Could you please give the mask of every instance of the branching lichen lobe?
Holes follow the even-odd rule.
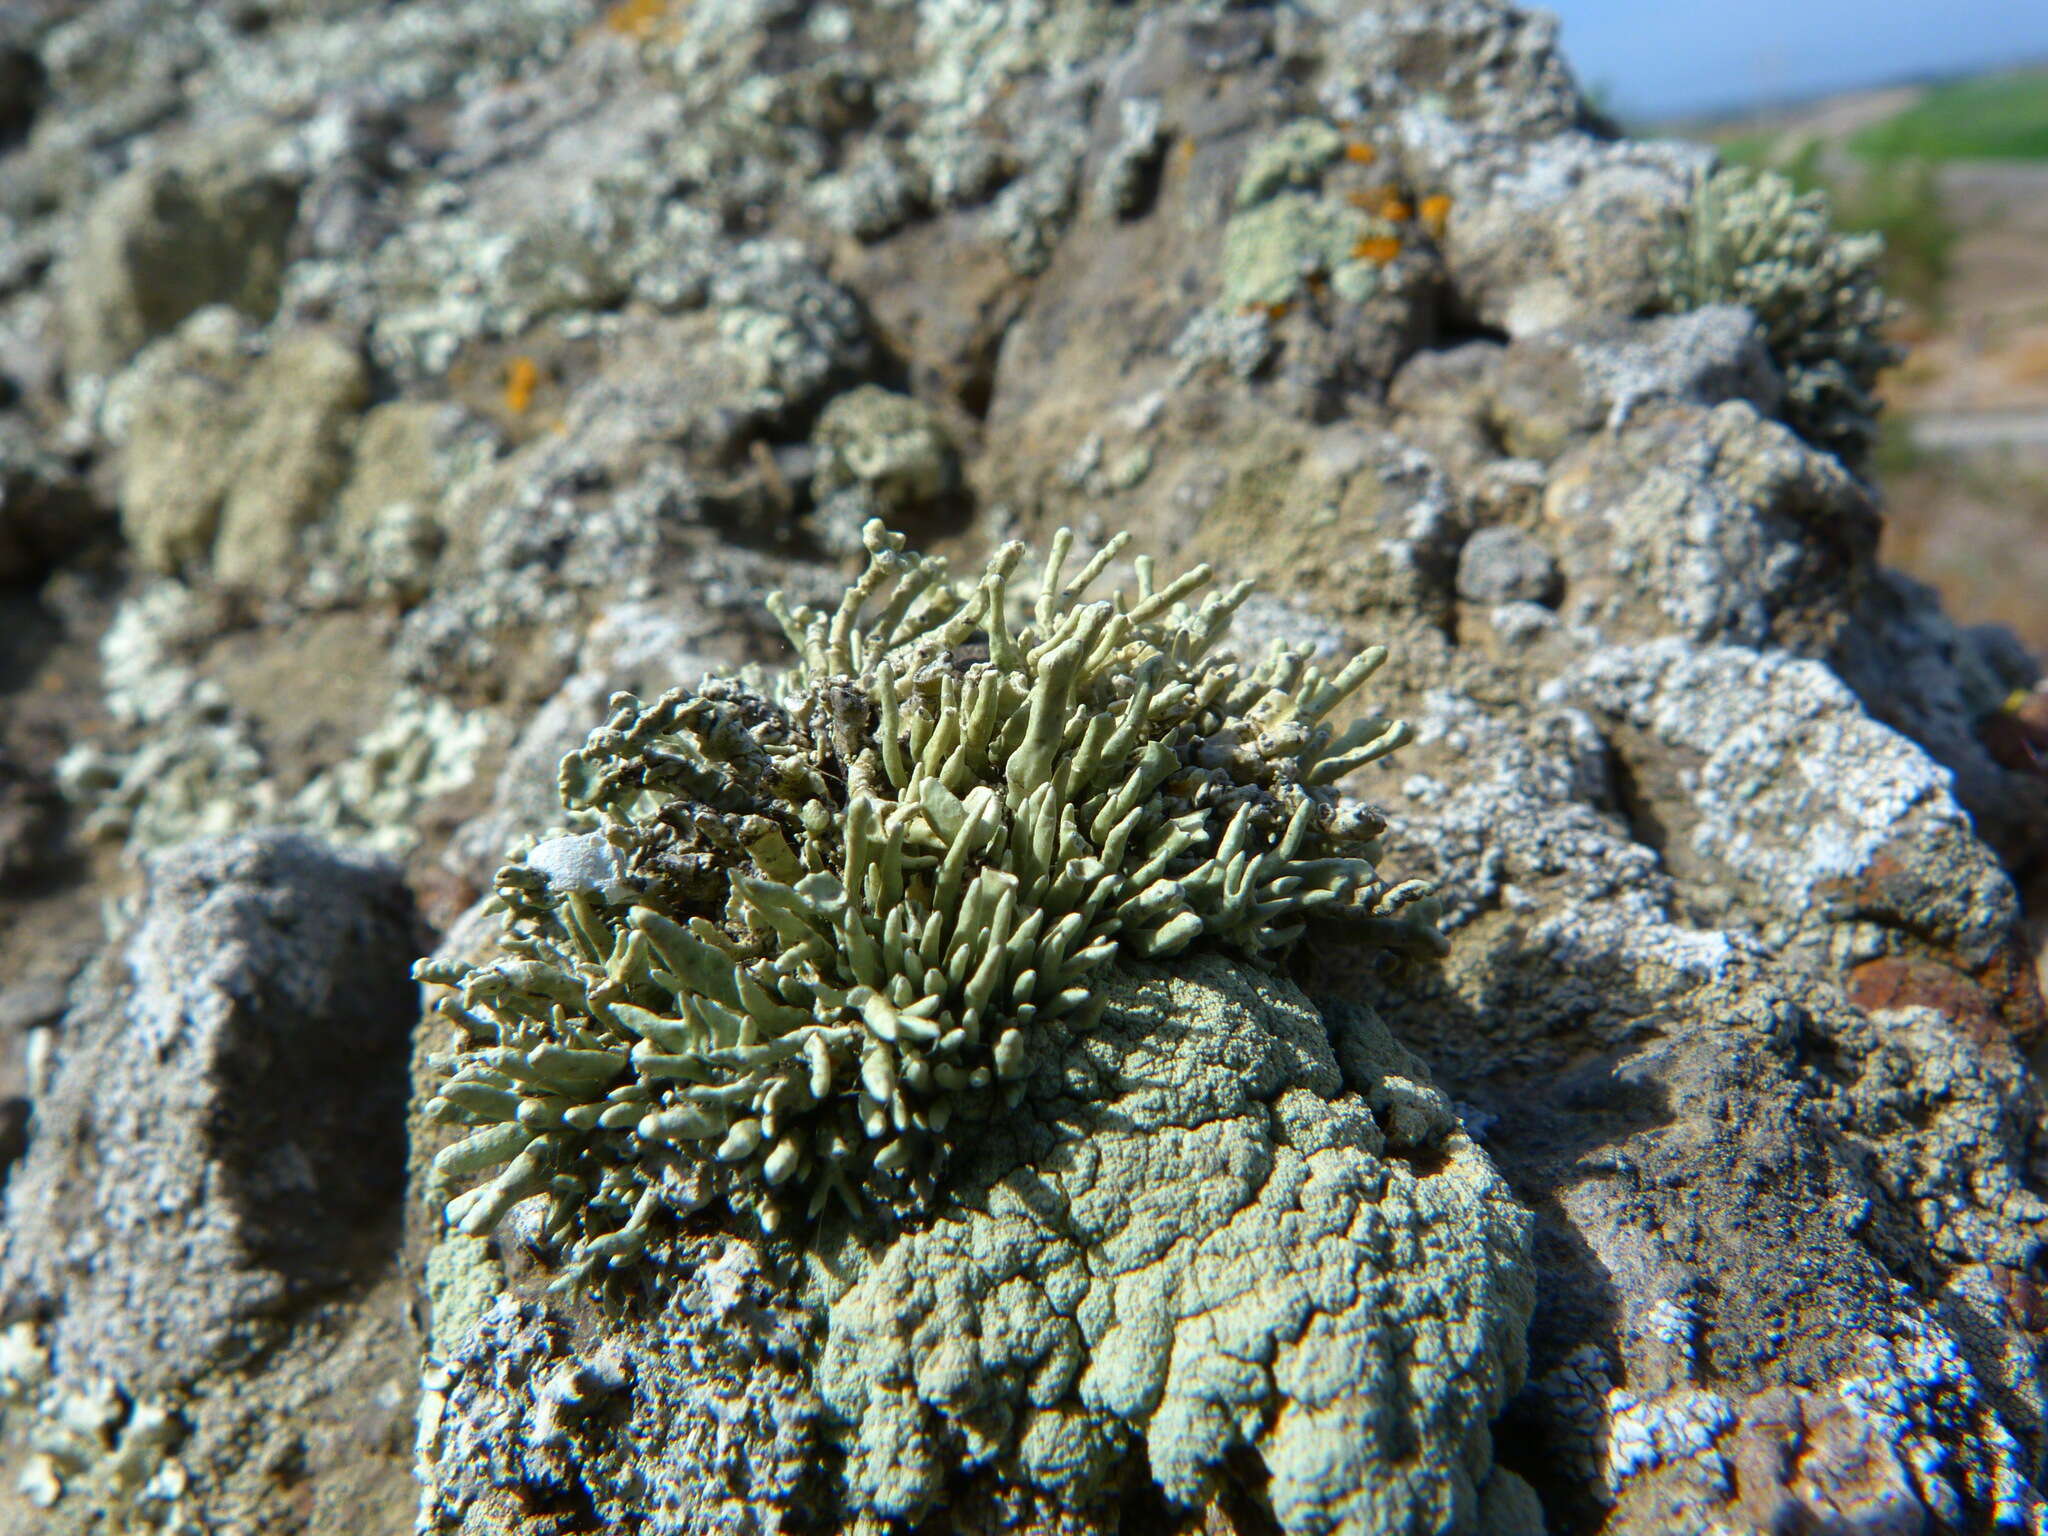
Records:
[[[563,1250],[563,1282],[598,1279],[635,1261],[675,1216],[721,1200],[774,1233],[833,1205],[903,1216],[933,1202],[956,1128],[1014,1102],[1028,1030],[1096,1006],[1090,978],[1120,953],[1161,959],[1209,941],[1256,960],[1285,950],[1313,913],[1346,918],[1364,941],[1407,951],[1437,947],[1432,904],[1420,882],[1388,883],[1373,866],[1380,817],[1336,795],[1335,781],[1404,742],[1404,725],[1371,714],[1340,730],[1326,719],[1385,659],[1375,647],[1332,674],[1284,648],[1254,667],[1218,648],[1250,584],[1206,595],[1206,567],[1159,587],[1141,556],[1136,591],[1085,600],[1122,549],[1121,535],[1064,581],[1071,536],[1059,533],[1032,594],[1016,578],[1025,547],[1008,544],[968,583],[870,522],[867,567],[830,614],[768,599],[801,659],[769,682],[721,679],[647,703],[617,694],[609,721],[561,766],[563,802],[596,829],[549,839],[499,873],[504,953],[478,966],[423,962],[417,974],[455,990],[438,1005],[464,1038],[432,1113],[476,1129],[436,1159],[444,1178],[491,1175],[448,1205],[455,1226],[480,1235],[524,1199],[547,1196],[544,1233]]]

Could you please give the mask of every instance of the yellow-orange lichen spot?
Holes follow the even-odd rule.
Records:
[[[513,358],[508,365],[504,393],[504,405],[512,415],[523,415],[530,406],[540,380],[540,373],[537,363],[530,357],[522,355]]]
[[[1352,250],[1352,259],[1384,265],[1394,260],[1400,254],[1401,242],[1397,236],[1371,236],[1357,241]]]
[[[1377,158],[1377,152],[1371,144],[1361,141],[1351,141],[1346,144],[1344,152],[1347,160],[1355,164],[1365,165],[1373,163]]]
[[[603,23],[606,30],[628,37],[643,39],[651,37],[668,9],[667,0],[620,0],[606,12]]]
[[[1414,217],[1414,210],[1411,204],[1397,194],[1389,194],[1380,204],[1377,211],[1381,217],[1396,223],[1406,222]]]
[[[1453,200],[1448,195],[1439,193],[1425,197],[1420,204],[1420,213],[1422,221],[1433,237],[1441,237],[1446,227]]]

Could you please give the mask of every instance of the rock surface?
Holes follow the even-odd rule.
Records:
[[[906,1287],[921,1318],[1009,1318],[994,1257],[944,1255],[945,1226],[817,1274],[708,1233],[667,1314],[624,1322],[545,1294],[534,1255],[437,1243],[425,1203],[398,1204],[403,1117],[339,1099],[371,1059],[256,1055],[346,994],[387,1067],[415,1018],[410,987],[368,1000],[407,920],[384,851],[432,923],[455,925],[509,841],[551,830],[550,767],[622,685],[647,691],[780,654],[757,598],[836,594],[859,519],[878,509],[960,562],[1055,524],[1265,583],[1241,626],[1325,656],[1389,642],[1377,706],[1407,713],[1419,740],[1352,786],[1390,812],[1387,864],[1439,882],[1452,946],[1439,972],[1389,979],[1315,938],[1295,977],[1343,1043],[1368,1005],[1423,1066],[1394,1066],[1445,1164],[1390,1158],[1389,1175],[1509,1222],[1498,1175],[1535,1223],[1526,1270],[1460,1216],[1431,1229],[1429,1253],[1535,1293],[1519,1393],[1511,1299],[1430,1316],[1487,1320],[1470,1381],[1431,1388],[1412,1500],[1454,1530],[1618,1532],[2047,1529],[2039,985],[2022,893],[2048,887],[2048,779],[1998,729],[2036,664],[1875,562],[1882,510],[1857,474],[1788,427],[1787,344],[1739,306],[1658,315],[1657,258],[1711,158],[1703,149],[1620,140],[1579,97],[1548,21],[1486,0],[1322,0],[1299,6],[427,0],[399,7],[100,0],[0,11],[0,867],[1,1088],[37,1105],[7,1189],[3,1529],[405,1529],[417,1403],[433,1524],[524,1535],[596,1529],[640,1499],[647,1529],[716,1530],[842,1479],[886,1528],[890,1480],[987,1453],[1028,1475],[958,1483],[962,1528],[1181,1530],[1400,1528],[1256,1383],[1202,1377],[1183,1420],[1116,1431],[1031,1305],[979,1382],[954,1355],[859,1321]],[[121,1165],[167,1197],[114,1223],[78,1160],[122,1138]],[[313,1193],[231,1177],[287,1119]],[[99,899],[135,896],[67,1012],[54,1006]],[[1049,1361],[1032,1439],[967,1412]],[[213,1061],[274,1085],[268,1120],[208,1120],[229,1085]],[[1317,1116],[1342,1103],[1299,1015],[1289,1030]],[[153,1067],[114,1035],[154,1018],[179,1045]],[[1051,1490],[1128,1476],[1080,1525]],[[1335,1387],[1354,1408],[1402,1374],[1370,1361]],[[1036,1263],[1096,1249],[1077,1227],[1018,1250]],[[149,853],[267,823],[333,841],[235,840]],[[895,1371],[886,1401],[813,1368]],[[1223,1430],[1192,1407],[1229,1400],[1252,1416]],[[436,1364],[418,1396],[416,1312]],[[194,1230],[222,1261],[187,1271]]]
[[[681,1286],[648,1321],[579,1329],[574,1309],[501,1298],[449,1346],[428,1411],[428,1506],[449,1529],[484,1532],[567,1493],[615,1522],[637,1507],[663,1533],[723,1529],[732,1503],[750,1504],[763,1525],[844,1520],[869,1528],[937,1515],[967,1474],[973,1499],[1082,1522],[1061,1528],[1115,1529],[1117,1500],[1147,1479],[1181,1505],[1209,1505],[1252,1463],[1264,1468],[1259,1495],[1283,1531],[1468,1529],[1492,1496],[1487,1423],[1519,1380],[1527,1305],[1523,1214],[1411,1057],[1363,1010],[1326,1023],[1287,982],[1254,977],[1211,957],[1178,974],[1141,969],[1114,984],[1102,1025],[1072,1039],[1057,1025],[1033,1054],[1020,1111],[968,1146],[939,1219],[897,1235],[836,1222],[778,1300],[749,1241],[693,1242]],[[688,1426],[711,1415],[744,1424],[758,1455],[743,1467]],[[811,1475],[829,1443],[845,1458],[833,1477]],[[816,1333],[814,1377],[790,1367],[803,1348]],[[662,1489],[651,1508],[635,1504],[653,1467]],[[695,1378],[673,1379],[683,1359],[701,1362]]]
[[[383,1413],[403,1408],[408,1339],[387,1319],[357,1308],[392,1267],[402,1180],[408,957],[417,940],[410,899],[391,867],[340,855],[291,833],[260,833],[168,849],[147,862],[136,921],[75,991],[30,1127],[29,1150],[10,1172],[0,1240],[0,1308],[11,1323],[3,1353],[10,1434],[33,1449],[23,1488],[44,1503],[72,1488],[115,1518],[188,1528],[250,1498],[241,1462],[254,1428],[264,1437],[264,1454],[304,1462],[301,1474],[359,1478],[336,1463],[343,1446],[308,1444],[371,1404],[348,1401],[356,1391],[400,1386]],[[381,1366],[383,1379],[349,1386],[347,1373]],[[302,1415],[296,1423],[259,1424],[265,1414]]]

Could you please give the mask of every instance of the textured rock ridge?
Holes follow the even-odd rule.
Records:
[[[708,1531],[729,1517],[732,1480],[682,1428],[694,1414],[738,1415],[763,1450],[744,1494],[765,1522],[881,1529],[936,1517],[964,1488],[974,1528],[1000,1529],[1014,1515],[1095,1530],[1146,1517],[1147,1500],[1193,1507],[1249,1498],[1286,1532],[1471,1531],[1512,1476],[1492,1470],[1487,1424],[1519,1382],[1528,1305],[1526,1216],[1411,1056],[1362,1008],[1325,1021],[1294,987],[1210,955],[1174,969],[1142,965],[1110,978],[1102,1020],[1086,1030],[1054,1022],[1033,1039],[1020,1101],[965,1152],[931,1221],[900,1231],[833,1218],[803,1250],[738,1238],[671,1259],[680,1281],[647,1321],[604,1326],[567,1350],[575,1314],[557,1303],[496,1301],[435,1371],[424,1462],[435,1529],[479,1531],[567,1486],[614,1510],[631,1490],[620,1468],[659,1465],[664,1487],[711,1487],[664,1499],[648,1530]],[[775,1303],[759,1287],[775,1247],[798,1268]],[[614,1411],[562,1395],[579,1369]],[[680,1387],[668,1375],[680,1357],[708,1362],[705,1376]],[[807,1371],[790,1366],[806,1352],[793,1301],[816,1335]],[[840,1469],[823,1483],[804,1474],[811,1459]],[[616,1363],[576,1367],[596,1347]]]
[[[9,1169],[0,1253],[0,1530],[365,1532],[426,1528],[542,1536],[609,1530],[1175,1532],[1417,1528],[1617,1535],[1764,1530],[2030,1531],[2046,1528],[2040,951],[2048,782],[2014,736],[2039,663],[1877,561],[1884,509],[1857,462],[1885,339],[1867,251],[1770,185],[1728,182],[1702,147],[1625,140],[1580,98],[1549,19],[1486,0],[1003,0],[625,0],[235,0],[0,6],[0,1158]],[[1233,628],[1254,661],[1276,641],[1328,675],[1370,644],[1393,657],[1328,726],[1405,717],[1414,742],[1328,787],[1385,811],[1375,864],[1435,886],[1449,955],[1397,976],[1339,929],[1310,928],[1281,972],[1133,972],[1119,1024],[1036,1057],[1011,1130],[972,1148],[973,1199],[890,1229],[842,1223],[804,1263],[707,1208],[675,1221],[644,1297],[548,1293],[556,1251],[529,1203],[486,1238],[443,1229],[445,1128],[423,1115],[459,1047],[403,980],[414,902],[451,966],[487,957],[491,922],[464,917],[560,815],[556,773],[621,690],[648,700],[791,659],[761,594],[827,613],[859,573],[872,516],[961,571],[1064,525],[1084,562],[1124,532],[1168,567],[1260,580]]]
[[[74,994],[30,1129],[30,1149],[9,1176],[0,1271],[9,1431],[30,1449],[22,1487],[37,1502],[97,1503],[114,1520],[190,1531],[262,1482],[248,1455],[303,1461],[337,1499],[357,1477],[334,1430],[359,1408],[334,1399],[384,1388],[386,1428],[407,1397],[411,1339],[369,1302],[396,1257],[395,1207],[402,1184],[408,953],[416,937],[411,901],[390,865],[339,853],[291,833],[260,833],[183,845],[148,861],[135,919]]]

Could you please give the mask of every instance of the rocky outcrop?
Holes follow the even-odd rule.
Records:
[[[1698,147],[1622,141],[1579,98],[1548,21],[1485,0],[838,6],[471,0],[253,8],[100,0],[0,18],[0,599],[7,705],[98,677],[64,712],[0,708],[0,865],[38,873],[0,896],[6,978],[66,976],[90,898],[143,890],[73,1007],[0,1008],[35,1116],[7,1196],[6,1446],[31,1479],[0,1525],[61,1531],[239,1521],[335,1533],[404,1528],[412,1495],[393,1423],[420,1415],[429,1529],[712,1529],[854,1491],[868,1529],[909,1528],[892,1482],[952,1475],[943,1516],[967,1528],[1490,1530],[2042,1529],[2040,994],[2019,896],[2048,853],[2048,779],[1997,732],[2039,667],[1875,561],[1883,507],[1807,409],[1830,349],[1738,303],[1669,312],[1663,257],[1712,160]],[[1179,976],[1139,984],[1205,995],[1217,1090],[1182,1140],[1227,1147],[1229,1202],[1182,1201],[1220,1259],[1165,1273],[1089,1221],[1144,1225],[1115,1180],[1208,1195],[1187,1165],[1148,1160],[1160,1036],[1134,1023],[1079,1051],[1093,1095],[1045,1093],[1033,1122],[1065,1152],[986,1148],[988,1189],[1030,1166],[1058,1220],[1023,1236],[992,1199],[900,1239],[800,1264],[727,1230],[693,1231],[667,1307],[613,1315],[546,1291],[546,1248],[443,1236],[391,1181],[436,1132],[339,1105],[368,1059],[296,1055],[300,1012],[402,1051],[412,994],[322,993],[305,978],[380,974],[404,922],[392,878],[344,847],[397,856],[422,912],[454,925],[512,843],[553,830],[552,766],[624,686],[647,693],[783,655],[758,593],[831,605],[871,513],[963,562],[1053,525],[1264,583],[1238,627],[1322,659],[1390,642],[1376,706],[1411,718],[1417,742],[1345,786],[1388,812],[1387,864],[1438,883],[1451,952],[1436,971],[1383,976],[1337,936],[1311,934],[1289,980]],[[1285,1297],[1225,1304],[1314,1137],[1379,1173],[1331,1197],[1415,1264],[1331,1259],[1327,1381],[1304,1368]],[[1115,1389],[1105,1286],[1170,1362],[1157,1394]],[[157,1203],[110,1213],[76,1159],[113,1143]],[[257,1147],[301,1140],[309,1183],[243,1188]],[[196,1237],[226,1257],[159,1292],[136,1280]],[[263,823],[336,843],[244,839],[148,854]],[[257,1071],[257,1121],[212,1118],[251,1089],[213,1063]],[[405,1311],[421,1311],[433,1364],[419,1394]],[[444,1041],[419,1032],[414,1089],[425,1100]],[[141,1019],[176,1047],[146,1062],[122,1038]],[[329,1200],[366,1249],[299,1218]],[[1310,1397],[1358,1433],[1303,1428]]]
[[[1211,956],[1178,975],[1145,966],[1112,984],[1110,1008],[1094,1030],[1051,1027],[1033,1049],[1021,1109],[968,1144],[938,1220],[899,1232],[836,1223],[799,1270],[764,1285],[786,1247],[740,1236],[681,1257],[683,1281],[644,1322],[579,1327],[575,1308],[501,1300],[433,1366],[426,1459],[430,1509],[455,1530],[490,1532],[552,1498],[572,1497],[615,1523],[641,1513],[657,1532],[715,1531],[743,1501],[763,1525],[854,1522],[868,1529],[933,1517],[968,1476],[969,1528],[1053,1520],[1062,1529],[1116,1529],[1116,1504],[1149,1479],[1167,1499],[1190,1506],[1255,1496],[1285,1531],[1469,1528],[1483,1502],[1528,1496],[1512,1476],[1491,1470],[1487,1424],[1519,1378],[1525,1310],[1524,1215],[1410,1057],[1365,1010],[1325,1020],[1285,981],[1253,977]],[[759,1465],[727,1465],[686,1426],[708,1414],[735,1419],[759,1440]],[[1226,1468],[1262,1467],[1255,1490],[1233,1490]],[[678,1358],[705,1362],[695,1384],[671,1379]],[[655,1466],[663,1493],[652,1510],[639,1505]],[[593,1349],[612,1359],[567,1385]]]
[[[377,1412],[371,1393],[397,1385],[382,1410],[387,1428],[405,1401],[411,1342],[398,1318],[374,1310],[380,1293],[388,1306],[402,1181],[408,958],[417,941],[410,900],[389,866],[341,855],[292,834],[265,833],[185,845],[150,860],[136,918],[74,992],[31,1122],[28,1153],[10,1171],[0,1249],[0,1308],[9,1324],[0,1351],[10,1444],[28,1457],[19,1487],[37,1505],[97,1506],[110,1520],[187,1529],[218,1511],[262,1508],[264,1479],[333,1479],[388,1506],[404,1470],[383,1446],[381,1467],[347,1467],[351,1419]]]

